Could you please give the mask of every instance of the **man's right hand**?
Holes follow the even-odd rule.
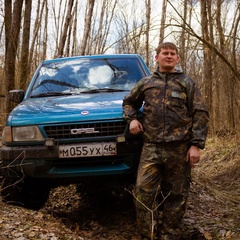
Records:
[[[136,120],[132,120],[130,123],[129,127],[130,133],[135,135],[140,133],[143,132],[143,127],[141,123],[137,120],[135,119]]]

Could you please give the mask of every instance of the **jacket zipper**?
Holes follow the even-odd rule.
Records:
[[[166,99],[166,95],[167,83],[168,85],[167,80],[168,74],[166,73],[164,80],[164,99],[163,103],[164,101],[164,104],[163,115],[164,113],[163,118],[163,141],[165,141],[165,127],[166,121],[165,122],[166,113],[165,115],[166,111],[166,101],[165,103]]]

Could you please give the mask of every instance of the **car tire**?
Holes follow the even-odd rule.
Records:
[[[33,181],[27,180],[21,181],[18,179],[5,177],[3,181],[2,180],[1,193],[2,201],[6,203],[18,206],[21,206],[30,209],[34,210],[38,210],[42,208],[45,204],[48,199],[50,191],[50,188],[46,186],[40,185],[40,184]]]

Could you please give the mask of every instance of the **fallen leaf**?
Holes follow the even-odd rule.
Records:
[[[210,233],[208,232],[204,232],[204,236],[206,239],[207,240],[212,240],[213,239]]]

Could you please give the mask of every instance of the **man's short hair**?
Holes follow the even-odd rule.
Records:
[[[170,42],[162,42],[164,43],[160,43],[156,49],[156,53],[159,54],[161,50],[161,49],[165,49],[169,48],[176,51],[177,55],[178,53],[178,49],[176,45]]]

